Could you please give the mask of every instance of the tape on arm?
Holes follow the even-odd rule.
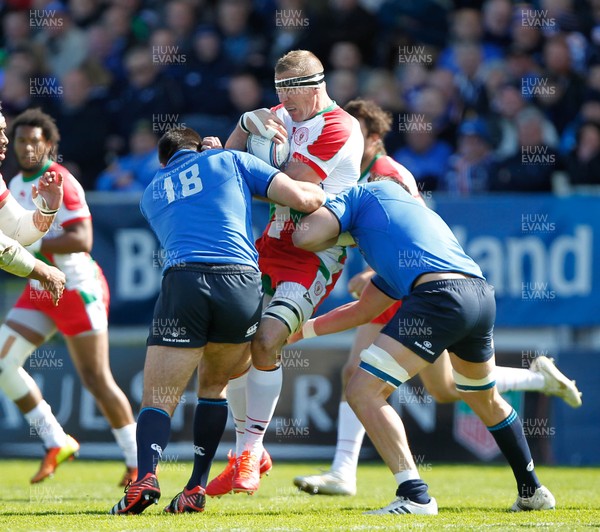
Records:
[[[12,274],[22,277],[26,277],[34,270],[36,259],[15,240],[0,232],[0,268]]]
[[[42,238],[47,232],[41,231],[35,225],[33,218],[36,211],[24,209],[14,198],[12,195],[8,195],[6,203],[0,210],[0,230],[7,236],[13,238],[22,245],[28,245]]]
[[[250,111],[243,114],[241,118],[241,126],[244,131],[250,132],[249,128],[248,130],[247,120],[249,120],[255,125],[258,130],[260,135],[270,140],[275,136],[276,130],[270,127],[266,127],[260,119],[256,115],[254,111]],[[270,111],[265,108],[260,110]]]

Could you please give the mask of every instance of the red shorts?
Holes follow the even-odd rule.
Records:
[[[380,324],[386,324],[390,321],[401,306],[403,301],[399,301],[394,304],[378,316],[369,323]]]
[[[34,310],[42,313],[52,321],[60,332],[66,336],[74,336],[85,332],[105,330],[107,326],[108,312],[110,296],[108,285],[104,276],[100,270],[98,279],[95,280],[94,289],[87,291],[77,289],[65,290],[57,306],[55,306],[48,291],[33,289],[29,283],[13,307],[16,309]]]

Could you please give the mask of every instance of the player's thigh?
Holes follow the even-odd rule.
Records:
[[[473,362],[465,360],[454,353],[450,352],[449,356],[452,368],[459,374],[471,379],[481,379],[491,375],[495,367],[495,356],[493,355],[485,361],[479,362]]]
[[[419,355],[397,340],[385,334],[380,334],[372,345],[374,345],[390,355],[394,360],[407,374],[407,380],[420,372],[425,368],[431,364]],[[366,356],[362,354],[361,359],[363,362]]]
[[[396,387],[372,372],[359,368],[352,376],[346,388],[346,395],[349,402],[354,411],[358,413],[364,409],[368,410],[371,403],[378,403],[380,404],[388,398],[396,388]]]
[[[247,342],[242,344],[228,344],[208,343],[205,347],[203,355],[198,366],[198,392],[199,396],[212,398],[225,397],[225,389],[229,380],[234,375],[242,374],[249,367],[250,359],[250,344]]]
[[[163,409],[172,414],[194,371],[198,367],[204,348],[176,348],[169,346],[150,345],[147,350],[144,368],[144,383],[142,407],[150,407]]]
[[[355,369],[360,364],[360,355],[362,351],[370,346],[376,339],[379,335],[383,325],[376,323],[368,323],[357,327],[354,339],[345,367]]]
[[[47,302],[44,297],[48,292],[33,290],[29,283],[6,316],[6,324],[30,342],[36,345],[40,345],[48,338],[56,332],[56,326],[49,312],[53,305],[50,298]]]
[[[94,331],[73,336],[65,336],[65,341],[74,364],[78,372],[82,375],[88,373],[96,375],[103,373],[110,373],[109,358],[109,353],[108,332],[105,330],[100,332]]]
[[[424,386],[437,402],[451,402],[456,400],[460,397],[455,387],[452,372],[452,367],[448,352],[444,351],[434,363],[424,368],[419,374]]]

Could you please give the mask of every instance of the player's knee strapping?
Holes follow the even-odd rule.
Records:
[[[361,361],[359,367],[372,375],[395,387],[399,386],[403,383],[410,379],[410,375],[391,355],[381,348],[373,344],[361,352],[360,357]]]
[[[263,317],[270,317],[278,320],[284,323],[288,328],[291,334],[298,330],[301,325],[309,318],[313,308],[311,304],[308,310],[295,300],[275,295],[263,313]]]
[[[496,383],[493,372],[481,379],[475,379],[466,377],[452,369],[453,377],[455,382],[456,388],[459,392],[477,392],[486,390],[494,387]]]
[[[34,385],[33,380],[22,367],[28,356],[34,351],[36,346],[27,340],[8,326],[4,324],[0,326],[0,389],[12,400],[17,400],[24,396],[31,390]]]

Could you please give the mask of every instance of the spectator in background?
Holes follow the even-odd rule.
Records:
[[[166,3],[165,8],[165,19],[166,27],[173,34],[174,44],[178,49],[178,53],[187,53],[191,52],[194,29],[197,19],[197,15],[195,11],[195,7],[193,3],[185,0],[173,0]]]
[[[535,86],[536,80],[540,79],[542,72],[541,66],[537,64],[532,55],[517,47],[513,46],[508,51],[506,64],[508,72],[513,80],[521,81],[522,86],[530,87]],[[521,92],[527,101],[533,101],[535,96],[528,91]]]
[[[275,5],[276,12],[290,14],[294,17],[284,16],[275,17],[275,23],[272,29],[272,41],[269,48],[268,59],[268,64],[275,64],[278,58],[285,54],[290,50],[299,49],[309,49],[314,48],[314,42],[317,31],[318,20],[316,15],[309,6],[307,0],[275,0]]]
[[[513,82],[499,86],[492,103],[492,109],[493,113],[489,120],[492,124],[492,129],[497,132],[498,138],[495,151],[496,156],[499,160],[507,158],[513,155],[519,148],[516,121],[518,115],[528,106],[523,96],[521,82]],[[543,143],[555,148],[558,144],[558,135],[555,127],[549,120],[545,119],[543,126]]]
[[[453,72],[447,69],[439,68],[432,69],[427,78],[427,85],[438,89],[443,95],[446,102],[448,120],[454,124],[459,124],[464,113],[464,102],[461,100],[460,95]],[[487,80],[490,76],[484,75],[483,79]]]
[[[2,49],[5,54],[9,54],[16,48],[20,46],[27,45],[31,39],[31,28],[29,14],[26,10],[21,11],[11,11],[5,14],[2,19]]]
[[[52,78],[53,83],[46,85],[47,77],[33,78],[17,68],[9,68],[4,73],[4,80],[3,84],[0,88],[0,100],[2,101],[3,113],[7,118],[15,116],[30,107],[36,106],[48,111],[53,110],[56,97],[61,91],[54,78]]]
[[[455,10],[450,16],[451,22],[451,29],[450,44],[443,49],[438,59],[437,66],[449,69],[456,73],[461,72],[461,66],[458,62],[458,56],[459,49],[457,46],[466,44],[477,45],[481,46],[481,57],[480,61],[487,61],[493,59],[501,58],[503,54],[502,50],[497,45],[488,43],[482,44],[482,40],[484,31],[481,12],[477,9],[467,7],[463,7]]]
[[[374,45],[377,41],[378,34],[376,18],[359,4],[359,0],[329,0],[328,7],[324,12],[321,22],[323,46],[317,55],[327,58],[331,58],[331,51],[337,42],[351,42],[361,51],[364,62],[368,65],[374,65],[375,50]],[[325,64],[326,69],[335,67],[330,64]]]
[[[96,189],[106,191],[110,190],[117,191],[143,191],[147,186],[160,167],[157,149],[158,138],[153,129],[153,123],[142,121],[136,124],[129,140],[129,154],[118,158],[103,172],[99,176],[96,182]]]
[[[228,108],[231,121],[231,128],[229,132],[234,128],[242,113],[265,107],[269,108],[279,104],[275,98],[269,99],[266,94],[257,77],[253,72],[247,70],[237,72],[231,76],[228,86],[228,90],[229,104]]]
[[[216,28],[209,26],[200,26],[193,39],[193,50],[188,59],[185,74],[182,85],[185,103],[185,113],[197,113],[215,115],[225,115],[229,112],[228,105],[229,101],[227,95],[229,79],[234,69],[234,65],[223,53],[222,39]],[[199,129],[214,131],[210,127]],[[210,97],[199,97],[199,95],[210,95]]]
[[[44,11],[48,12],[50,18],[35,38],[35,42],[42,46],[46,52],[46,61],[51,73],[60,79],[68,72],[80,66],[87,56],[88,47],[86,33],[73,24],[67,7],[60,2],[53,1],[44,6]]]
[[[547,82],[547,86],[541,85],[533,88],[538,104],[545,109],[547,114],[560,133],[577,113],[584,97],[585,87],[583,79],[575,72],[568,44],[564,36],[556,36],[546,42],[543,49],[543,55],[545,67],[541,80]]]
[[[417,94],[412,105],[408,105],[408,111],[413,114],[418,116],[419,121],[430,124],[432,131],[436,131],[438,137],[443,140],[452,145],[454,144],[456,135],[456,126],[451,120],[451,114],[450,103],[447,99],[445,93],[433,86],[427,86],[420,90]]]
[[[513,10],[512,4],[510,0],[486,0],[484,4],[482,12],[483,18],[483,27],[484,31],[483,38],[483,42],[496,47],[504,51],[508,49],[511,43],[510,32]]]
[[[167,77],[179,80],[184,77],[188,69],[188,62],[190,55],[189,51],[180,44],[179,44],[175,34],[170,28],[158,28],[151,33],[148,45],[152,51],[153,61],[157,63],[160,70]]]
[[[261,68],[266,66],[267,47],[266,32],[260,32],[262,28],[254,24],[249,24],[252,11],[252,3],[248,0],[221,0],[217,3],[216,14],[216,22],[223,39],[223,48],[227,59],[238,67],[246,67]]]
[[[71,71],[62,78],[63,94],[56,115],[56,122],[63,138],[60,145],[61,151],[62,163],[79,176],[78,180],[86,191],[94,189],[97,176],[106,165],[105,156],[107,139],[109,134],[109,127],[108,116],[104,109],[105,101],[93,97],[93,86],[86,69],[80,68]]]
[[[561,136],[559,150],[562,155],[566,156],[576,149],[578,132],[582,124],[586,122],[595,122],[600,124],[600,92],[590,91],[582,104],[578,114],[565,128]]]
[[[458,145],[456,153],[449,159],[449,168],[443,188],[452,195],[465,196],[486,193],[493,180],[496,168],[492,144],[492,138],[487,124],[481,117],[464,121],[458,129]]]
[[[117,4],[113,4],[103,13],[100,26],[93,26],[88,30],[90,51],[112,75],[117,82],[124,82],[127,78],[124,62],[126,53],[135,43],[135,39],[131,30],[132,22],[132,12],[124,6]]]
[[[68,3],[73,23],[82,29],[87,30],[90,26],[99,22],[102,13],[106,6],[98,0],[69,0]]]
[[[532,56],[537,62],[541,62],[542,52],[543,36],[541,30],[541,23],[530,23],[531,13],[534,13],[536,8],[531,4],[521,3],[514,6],[513,16],[511,24],[511,35],[513,46]]]
[[[347,41],[339,41],[332,46],[329,57],[329,62],[331,70],[349,70],[355,74],[360,87],[362,88],[369,75],[370,69],[364,65],[361,51],[355,43]]]
[[[518,148],[513,155],[498,162],[498,170],[489,186],[489,190],[496,192],[552,192],[552,177],[555,171],[559,170],[558,152],[552,147],[544,143],[544,137],[543,132],[545,120],[542,114],[536,108],[528,108],[519,113],[516,119]]]
[[[426,128],[412,128],[405,132],[406,145],[394,153],[393,158],[409,169],[417,182],[420,191],[434,191],[443,188],[445,176],[448,171],[448,164],[452,151],[451,145],[438,139],[436,133]]]
[[[351,100],[359,96],[359,81],[357,73],[355,71],[346,69],[340,69],[329,72],[326,78],[328,92],[332,99],[341,107],[342,107]]]
[[[373,100],[378,105],[388,112],[395,113],[400,112],[404,107],[404,103],[400,95],[398,83],[394,77],[388,70],[382,69],[371,70],[362,88],[363,99]]]
[[[571,185],[600,185],[600,122],[588,121],[581,124],[577,133],[577,142],[574,149],[567,158],[566,167]]]
[[[483,51],[482,46],[474,42],[459,42],[454,47],[454,58],[457,70],[455,77],[455,84],[466,109],[477,114],[481,114],[487,112],[487,97],[484,84],[484,78],[480,74],[480,70],[483,64]]]
[[[484,85],[486,106],[481,112],[482,115],[490,113],[495,95],[502,86],[510,82],[512,79],[508,72],[506,60],[493,60],[483,65],[479,72],[479,79],[481,79]]]
[[[167,121],[166,115],[179,115],[183,110],[183,97],[179,85],[174,80],[170,79],[160,72],[159,64],[153,60],[152,50],[147,47],[136,47],[129,51],[124,59],[127,72],[127,84],[124,88],[110,103],[110,109],[112,116],[112,122],[115,127],[114,133],[119,136],[122,142],[129,137],[132,131],[132,125],[141,120],[153,122]],[[181,119],[177,116],[172,120],[177,121]]]

